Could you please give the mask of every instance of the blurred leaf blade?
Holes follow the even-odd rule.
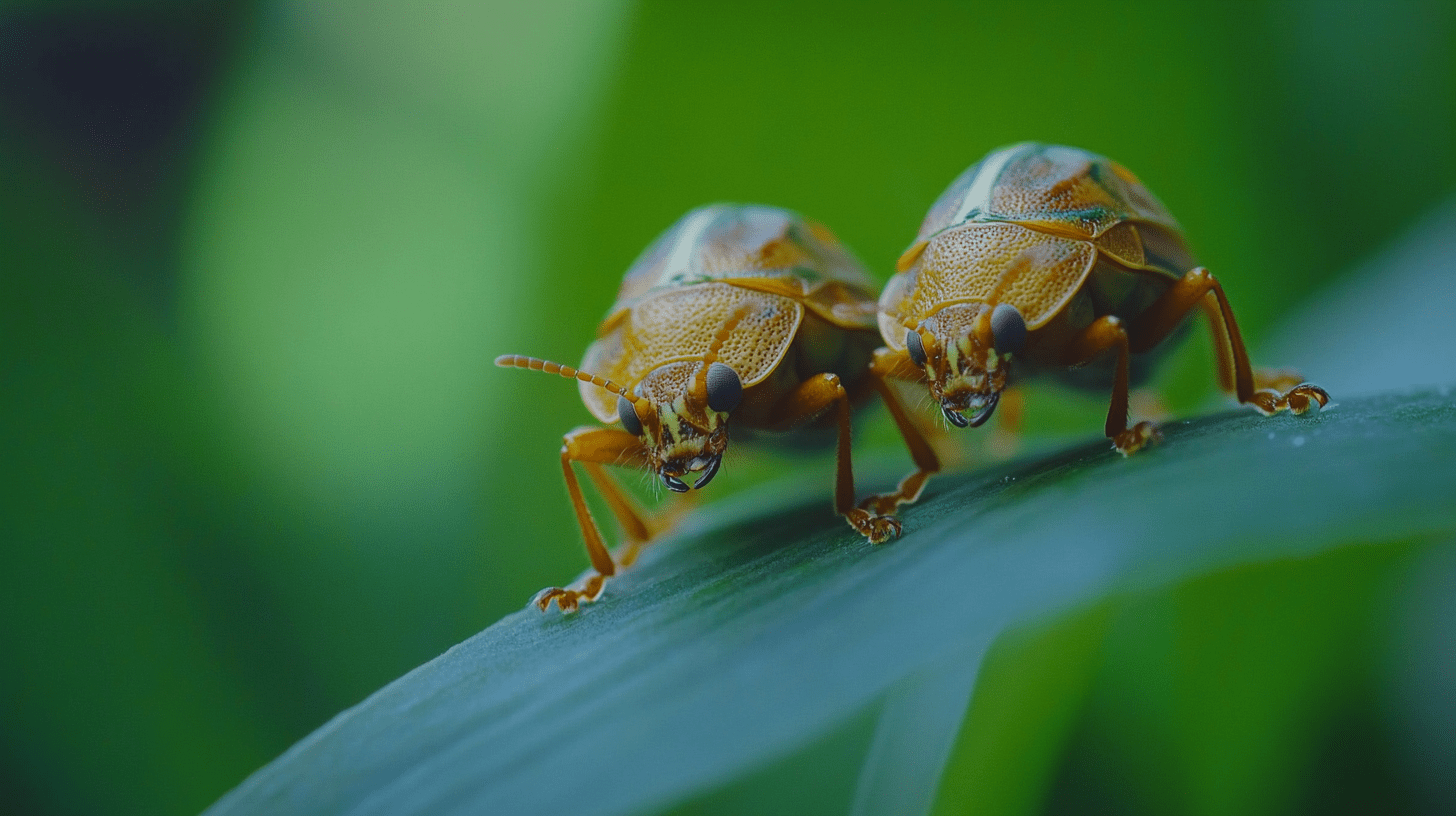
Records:
[[[611,586],[609,597],[572,618],[517,612],[347,711],[219,802],[210,813],[305,812],[397,813],[516,812],[529,808],[584,807],[596,813],[650,813],[792,751],[879,699],[899,681],[978,640],[987,642],[1013,622],[1055,612],[1113,591],[1147,587],[1233,565],[1305,557],[1345,545],[1451,535],[1456,523],[1448,498],[1456,489],[1456,399],[1427,393],[1352,401],[1314,419],[1230,414],[1168,426],[1168,442],[1149,454],[1124,461],[1097,443],[1028,462],[941,481],[940,491],[908,514],[906,536],[887,548],[865,546],[825,513],[747,499],[711,509]]]
[[[949,757],[931,812],[939,816],[964,813],[1016,815],[1041,813],[1066,737],[1086,697],[1090,683],[1099,662],[1112,605],[1100,603],[1089,610],[999,639],[988,653],[983,672],[976,685],[975,697]]]
[[[541,584],[565,578],[583,562],[553,454],[563,431],[588,417],[566,383],[490,370],[494,354],[518,351],[574,363],[640,248],[686,208],[717,199],[789,205],[828,224],[882,277],[948,180],[997,143],[1033,138],[1095,148],[1134,169],[1178,216],[1199,256],[1225,283],[1247,338],[1262,363],[1293,364],[1344,399],[1420,384],[1456,383],[1449,275],[1450,222],[1419,251],[1364,270],[1331,311],[1307,312],[1281,343],[1267,331],[1403,225],[1456,187],[1456,4],[1419,0],[1391,8],[1310,1],[1204,5],[1143,2],[1103,9],[1089,38],[1087,16],[1028,4],[688,4],[440,2],[299,3],[294,0],[16,0],[0,4],[0,270],[0,442],[10,486],[0,504],[0,623],[12,648],[0,651],[0,787],[10,813],[192,814],[340,710],[514,608]],[[878,703],[842,726],[676,806],[686,813],[846,811],[881,709]],[[826,462],[785,456],[737,460],[714,482],[713,499],[788,472],[819,508]],[[1095,433],[1106,398],[1056,392],[1030,399],[1024,427],[1033,433]],[[1206,333],[1197,329],[1156,382],[1178,416],[1212,391]],[[1404,739],[1387,760],[1450,782],[1451,744],[1414,697]],[[1404,682],[1413,690],[1451,687],[1449,635],[1423,613]],[[899,444],[884,418],[867,422],[856,453]],[[1014,71],[1015,82],[981,81],[985,65]]]

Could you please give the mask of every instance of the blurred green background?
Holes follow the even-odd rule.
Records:
[[[1456,191],[1456,10],[1449,2],[1135,3],[703,4],[584,2],[49,2],[0,4],[0,801],[15,814],[195,813],[331,716],[586,566],[555,459],[561,433],[590,419],[569,383],[490,367],[499,352],[578,361],[635,253],[688,208],[709,201],[758,201],[794,208],[828,224],[883,279],[943,186],[992,147],[1024,139],[1076,144],[1132,167],[1181,221],[1200,258],[1222,279],[1253,347],[1290,311]],[[1013,640],[994,654],[986,683],[1057,684],[1067,739],[1031,748],[1056,795],[1015,807],[1066,812],[1250,813],[1218,791],[1239,773],[1259,776],[1265,812],[1330,812],[1308,794],[1343,779],[1385,813],[1419,808],[1429,792],[1382,709],[1380,638],[1356,623],[1388,613],[1421,549],[1214,578]],[[1214,388],[1200,334],[1160,378],[1175,409],[1206,406]],[[1039,434],[1097,434],[1105,400],[1031,401],[1030,428]],[[785,468],[784,459],[739,454],[713,488],[719,495]],[[1018,723],[1015,693],[978,697],[970,717]],[[964,745],[955,756],[969,779],[1007,760],[990,746]],[[900,455],[880,416],[867,435],[889,455]],[[1217,682],[1172,654],[1218,659]],[[1267,727],[1231,728],[1227,711],[1254,712]]]

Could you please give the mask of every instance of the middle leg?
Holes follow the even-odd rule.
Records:
[[[1145,421],[1128,428],[1129,352],[1129,338],[1121,320],[1114,316],[1105,316],[1097,319],[1072,340],[1066,351],[1064,363],[1070,366],[1085,365],[1110,350],[1117,354],[1112,396],[1105,426],[1106,436],[1113,440],[1114,447],[1125,456],[1134,453],[1159,437],[1154,423]]]

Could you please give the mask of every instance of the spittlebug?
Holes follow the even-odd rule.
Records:
[[[1132,454],[1158,435],[1154,423],[1143,421],[1128,428],[1128,388],[1149,370],[1151,357],[1199,306],[1211,323],[1222,388],[1267,415],[1286,409],[1299,413],[1327,404],[1330,395],[1293,373],[1253,370],[1223,288],[1207,270],[1195,265],[1176,221],[1132,173],[1111,160],[1077,148],[1026,143],[995,150],[956,179],[934,204],[879,300],[879,325],[885,346],[877,351],[873,366],[878,375],[925,383],[949,422],[957,427],[979,426],[989,418],[1012,378],[1050,371],[1077,385],[1101,387],[1111,378],[1112,397],[1104,431],[1123,455]]]
[[[872,374],[868,365],[876,345],[874,285],[866,273],[825,227],[790,212],[765,206],[710,205],[691,211],[648,247],[630,269],[579,370],[534,358],[502,355],[496,365],[540,370],[576,379],[587,410],[608,427],[583,427],[566,434],[560,456],[569,495],[594,571],[572,588],[550,587],[533,600],[544,611],[554,602],[564,611],[599,597],[606,579],[631,561],[657,530],[602,467],[609,464],[649,468],[674,493],[690,489],[683,477],[696,472],[695,488],[704,488],[716,475],[733,430],[780,432],[815,423],[837,430],[837,464],[833,507],[857,531],[876,544],[899,534],[900,524],[891,515],[899,504],[916,500],[928,476],[939,469],[938,460],[886,382]],[[893,493],[873,496],[856,506],[850,452],[850,410],[873,391],[885,399],[918,468]],[[581,463],[626,533],[627,545],[615,561],[586,505],[572,463]]]

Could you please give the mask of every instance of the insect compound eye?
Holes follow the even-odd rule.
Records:
[[[991,325],[994,349],[1001,354],[1017,354],[1024,348],[1027,337],[1028,330],[1023,317],[1017,308],[1011,304],[1001,303],[994,308],[991,318]]]
[[[743,392],[741,380],[735,371],[726,364],[714,362],[709,367],[706,377],[707,403],[710,409],[717,412],[730,412],[739,405]]]
[[[634,403],[626,398],[619,396],[618,406],[618,414],[625,430],[633,435],[640,436],[643,432],[643,427],[634,407]]]
[[[922,339],[918,332],[911,330],[907,330],[906,343],[908,353],[913,363],[918,366],[923,367],[927,364],[927,358]]]

